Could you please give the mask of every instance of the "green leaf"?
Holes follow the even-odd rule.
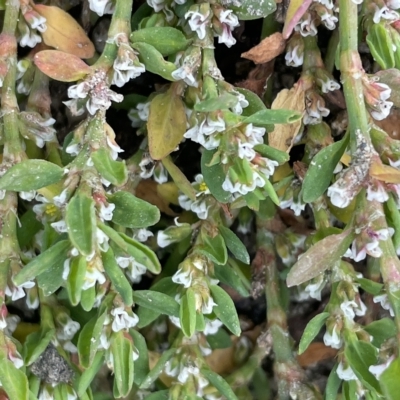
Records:
[[[107,316],[107,312],[103,312],[99,317],[97,315],[84,325],[79,335],[77,347],[79,356],[80,365],[85,368],[89,368],[91,365],[97,352],[100,340],[100,336],[103,329],[104,322]]]
[[[192,288],[188,288],[186,292],[183,296],[181,300],[179,317],[180,319],[182,330],[185,336],[190,337],[194,334],[196,327],[196,303],[195,294]]]
[[[42,223],[37,220],[36,215],[33,210],[28,210],[19,218],[20,224],[17,225],[17,235],[19,244],[22,249],[26,247],[30,243],[33,238],[43,227]]]
[[[2,386],[7,394],[9,400],[29,400],[29,394],[28,381],[25,373],[21,370],[16,367],[13,362],[5,358],[0,358],[0,373]]]
[[[365,278],[357,278],[356,280],[363,290],[375,296],[379,294],[382,290],[384,285]]]
[[[164,390],[163,390],[152,393],[145,398],[144,400],[167,400],[170,398],[168,389]]]
[[[131,94],[124,95],[124,100],[120,103],[113,103],[113,108],[118,110],[122,109],[123,110],[130,111],[131,109],[135,109],[139,103],[146,103],[148,97],[134,93],[129,93]]]
[[[338,376],[336,372],[337,366],[335,366],[333,370],[330,372],[327,383],[325,391],[325,400],[337,400],[337,394],[341,385],[342,381]]]
[[[70,271],[67,278],[66,287],[69,297],[71,303],[74,307],[79,304],[81,299],[81,295],[87,268],[87,264],[86,257],[82,256],[71,259],[70,266]]]
[[[83,310],[88,311],[92,310],[94,304],[96,299],[96,290],[95,286],[93,286],[85,290],[82,290],[81,295],[81,299],[80,304],[83,309]]]
[[[186,125],[187,119],[184,105],[180,96],[173,90],[173,85],[167,92],[156,95],[151,101],[147,126],[149,145],[149,150],[151,157],[155,160],[160,160],[169,155],[181,142],[186,131]]]
[[[289,161],[290,157],[288,153],[284,151],[277,149],[265,144],[259,144],[255,146],[254,145],[254,150],[261,154],[264,157],[277,161],[280,165],[285,163],[285,162]]]
[[[210,334],[206,336],[207,341],[209,344],[212,350],[217,349],[219,349],[228,348],[232,346],[232,341],[230,336],[224,329],[220,329],[214,334],[210,335]]]
[[[221,225],[218,228],[225,242],[225,243],[228,248],[236,258],[246,264],[250,264],[250,257],[245,246],[242,242],[236,235],[236,234],[229,229]]]
[[[145,338],[135,329],[130,329],[130,334],[134,342],[134,346],[138,352],[139,356],[134,362],[134,383],[139,386],[143,381],[149,372],[149,360],[148,351]]]
[[[134,13],[131,19],[131,27],[132,31],[135,31],[139,29],[139,24],[144,18],[148,17],[152,14],[153,14],[154,9],[147,4],[148,3],[142,3]]]
[[[91,158],[95,167],[102,177],[108,181],[113,185],[120,186],[126,183],[128,176],[126,166],[124,162],[114,161],[111,157],[109,152],[105,148],[101,148],[91,154]]]
[[[159,75],[165,79],[171,81],[175,81],[171,74],[173,72],[178,68],[171,62],[165,61],[162,55],[156,48],[149,44],[142,42],[137,42],[132,44],[132,47],[139,52],[139,58],[141,62],[145,65],[147,71],[151,72],[155,74]]]
[[[261,110],[250,116],[245,118],[242,122],[245,124],[251,123],[257,125],[279,124],[283,124],[292,123],[297,121],[303,116],[299,112],[290,110],[280,109],[274,110],[268,109],[264,109],[266,110]]]
[[[161,356],[143,381],[139,388],[142,389],[148,389],[156,379],[157,379],[164,369],[165,365],[173,356],[176,352],[177,350],[176,348],[172,348],[168,350],[163,352]]]
[[[133,293],[133,301],[137,304],[148,309],[155,311],[158,313],[177,317],[179,316],[179,305],[175,299],[166,294],[152,290],[135,290]]]
[[[226,264],[227,260],[227,249],[223,237],[219,234],[214,237],[213,238],[203,231],[202,234],[203,244],[199,245],[197,249],[199,253],[203,254],[209,258],[215,263],[221,265]]]
[[[112,228],[102,223],[98,223],[98,225],[116,245],[126,253],[135,258],[136,261],[145,266],[151,273],[158,274],[161,270],[161,266],[159,261],[155,253],[146,246],[122,233],[118,233]]]
[[[400,359],[396,358],[390,365],[381,375],[379,379],[384,397],[387,400],[397,400],[400,392]]]
[[[157,207],[143,200],[136,197],[132,194],[126,191],[121,190],[107,197],[109,202],[115,204],[112,221],[118,225],[129,228],[144,228],[156,224],[160,218],[160,212]]]
[[[393,320],[389,318],[383,318],[373,322],[364,327],[365,331],[369,333],[373,337],[372,344],[378,348],[388,339],[395,336],[397,332],[395,324]]]
[[[86,391],[90,386],[93,380],[102,366],[104,365],[104,361],[105,351],[100,351],[96,353],[96,354],[90,367],[85,370],[78,379],[74,385],[76,389],[79,398],[81,398]]]
[[[236,336],[240,336],[241,332],[240,324],[236,310],[233,302],[230,296],[220,287],[215,285],[211,285],[210,288],[214,302],[217,304],[214,306],[213,311],[215,314],[228,329]]]
[[[25,364],[28,366],[35,362],[40,355],[45,351],[51,341],[54,337],[56,332],[54,328],[46,331],[42,328],[40,330],[32,333],[28,335],[24,344],[24,356]]]
[[[60,257],[44,272],[36,276],[38,286],[42,289],[45,296],[49,296],[58,290],[62,286],[64,281],[62,276],[64,267],[64,261],[66,260]]]
[[[349,364],[353,370],[356,375],[365,386],[367,389],[380,393],[380,388],[379,383],[373,374],[369,370],[369,366],[377,364],[377,354],[378,350],[370,343],[362,341],[353,341],[345,347],[345,351],[344,353]]]
[[[250,90],[238,87],[235,87],[235,91],[236,91],[244,95],[249,104],[246,108],[244,108],[242,115],[244,117],[250,116],[258,112],[258,111],[265,110],[266,108],[265,104],[263,102],[260,97]]]
[[[68,229],[68,234],[71,241],[81,254],[87,256],[93,253],[94,247],[94,243],[96,224],[95,205],[93,199],[79,193],[69,201],[66,207],[65,221]]]
[[[326,312],[317,315],[310,320],[307,325],[303,333],[299,346],[299,354],[302,354],[308,347],[314,339],[318,334],[322,327],[325,323],[326,319],[329,317],[330,313]]]
[[[46,271],[50,268],[55,264],[62,262],[66,259],[68,250],[71,246],[69,240],[63,240],[50,247],[49,249],[37,256],[30,262],[15,276],[13,280],[16,285],[20,285],[25,282],[29,281],[33,279],[37,276]]]
[[[234,2],[230,3],[229,8],[237,15],[240,20],[251,20],[255,19],[264,18],[269,15],[273,13],[276,9],[276,3],[271,0],[258,1],[260,0],[242,0],[239,2]]]
[[[44,160],[25,160],[11,167],[0,179],[0,190],[23,191],[37,190],[46,186],[59,182],[62,178],[64,173],[64,169],[55,164]]]
[[[238,399],[229,384],[219,375],[213,371],[208,368],[202,368],[201,371],[202,374],[211,384],[213,386],[219,391],[219,393],[226,397],[227,400],[238,400]]]
[[[390,34],[388,30],[384,24],[378,23],[376,24],[371,24],[369,28],[368,33],[366,40],[369,47],[372,55],[375,61],[380,65],[382,69],[386,69],[393,68],[395,64],[392,39]]]
[[[266,180],[265,183],[264,189],[268,195],[269,197],[273,202],[274,203],[279,206],[280,204],[280,202],[277,194],[270,180]],[[256,191],[252,193],[257,193],[257,191]]]
[[[305,203],[309,203],[314,201],[320,197],[326,191],[329,186],[333,176],[333,172],[341,158],[347,146],[349,135],[348,135],[340,141],[332,144],[322,149],[315,155],[310,164],[304,179],[302,187],[302,198]]]
[[[223,109],[228,109],[235,106],[238,102],[238,98],[235,96],[226,92],[215,98],[212,98],[196,103],[193,110],[200,112],[210,112]]]
[[[226,173],[225,173],[221,164],[217,164],[210,166],[208,166],[217,150],[204,150],[202,154],[201,161],[201,171],[205,182],[211,193],[216,199],[218,201],[222,203],[227,203],[231,198],[231,194],[223,189],[222,190],[222,185],[226,177]]]
[[[214,268],[215,278],[219,280],[223,283],[229,286],[238,292],[241,296],[245,297],[249,297],[250,295],[248,288],[236,271],[228,265],[215,265]]]
[[[121,296],[123,300],[125,305],[130,306],[133,304],[132,289],[131,284],[129,283],[122,270],[117,263],[115,257],[113,250],[110,247],[107,252],[102,252],[102,257],[103,265],[104,269],[116,290]]]
[[[142,42],[151,45],[164,56],[170,55],[186,49],[190,42],[180,30],[170,27],[162,27],[156,26],[138,30],[131,33],[130,38],[131,42]]]
[[[334,234],[323,239],[315,244],[302,255],[291,269],[286,280],[288,287],[291,287],[306,282],[322,273],[333,266],[343,255],[349,247],[352,241],[354,236],[350,229],[338,234]]]
[[[132,354],[133,350],[131,341],[125,336],[123,330],[113,334],[113,339],[111,343],[111,351],[113,356],[114,372],[115,376],[114,383],[114,388],[116,387],[120,397],[126,397],[129,393],[133,385],[134,365]]]
[[[170,156],[166,156],[168,157],[163,158],[162,163],[167,170],[170,175],[179,189],[181,191],[193,201],[196,199],[196,192],[195,190],[186,177],[179,168],[175,165]]]

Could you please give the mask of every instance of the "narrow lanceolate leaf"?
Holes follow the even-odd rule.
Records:
[[[174,54],[185,49],[190,42],[180,30],[172,27],[166,27],[154,26],[134,31],[130,36],[130,39],[133,43],[138,42],[142,42],[151,45],[155,48],[164,56]]]
[[[302,185],[302,193],[303,201],[307,203],[313,202],[321,196],[328,188],[332,179],[333,172],[341,158],[347,146],[349,135],[348,135],[340,141],[332,144],[322,149],[315,155],[310,164]]]
[[[115,289],[121,296],[126,306],[131,306],[133,303],[132,292],[132,288],[123,271],[119,266],[116,261],[114,253],[110,247],[107,252],[102,252],[102,256],[103,266]]]
[[[210,112],[223,109],[228,109],[235,106],[238,102],[237,97],[228,93],[223,93],[218,97],[205,100],[195,104],[194,110],[200,112]]]
[[[137,42],[132,44],[132,47],[139,52],[139,58],[141,62],[145,65],[147,71],[151,72],[160,76],[170,81],[176,80],[171,75],[177,68],[174,63],[165,60],[160,52],[153,46],[149,44],[142,42]]]
[[[386,69],[393,68],[395,65],[393,46],[392,39],[388,29],[382,24],[372,24],[369,29],[366,39],[372,55],[376,62],[380,65],[382,69]]]
[[[346,230],[339,234],[330,235],[315,244],[302,255],[291,269],[287,277],[287,284],[289,287],[301,284],[317,276],[333,266],[343,255],[349,247],[352,241],[354,236],[351,230]]]
[[[165,93],[156,95],[152,100],[150,104],[149,118],[147,126],[149,142],[149,149],[151,157],[156,160],[160,160],[170,154],[180,143],[186,130],[186,115],[184,106],[181,97],[175,93],[173,87]]]
[[[176,348],[172,348],[164,352],[158,360],[155,366],[151,369],[149,373],[145,378],[139,388],[141,389],[145,389],[149,388],[152,384],[159,376],[162,372],[166,364],[172,357],[177,351],[177,349]]]
[[[88,388],[97,374],[100,369],[104,364],[104,359],[105,351],[100,351],[96,353],[96,354],[90,367],[86,369],[78,379],[76,384],[78,396],[81,398]]]
[[[44,160],[25,160],[11,167],[0,179],[0,190],[25,191],[36,190],[58,182],[62,179],[64,173],[64,169],[55,164]]]
[[[102,177],[114,185],[119,186],[123,185],[126,181],[128,176],[126,166],[124,162],[114,161],[111,157],[109,152],[106,149],[102,148],[91,154],[91,158],[93,162],[95,167]]]
[[[57,263],[62,262],[66,259],[68,250],[72,246],[68,240],[57,242],[57,243],[44,252],[37,256],[22,269],[13,279],[13,280],[16,285],[20,285],[23,283],[33,279],[38,275],[45,272],[47,270],[53,265]]]
[[[237,2],[233,1],[229,3],[229,8],[233,10],[240,20],[251,20],[255,19],[264,18],[276,10],[276,3],[272,0],[242,0]]]
[[[250,257],[245,246],[239,238],[229,229],[221,225],[219,226],[219,230],[222,235],[226,245],[228,248],[237,259],[247,264],[251,263],[250,262]]]
[[[37,4],[39,5],[34,5],[34,9],[41,15],[46,18],[46,29],[41,35],[45,44],[67,53],[72,54],[80,58],[89,58],[93,57],[95,50],[94,46],[86,34],[84,30],[72,16],[60,8],[53,6],[47,6]]]
[[[329,317],[330,313],[326,312],[317,315],[309,321],[303,333],[299,346],[299,354],[302,354],[308,347],[314,339],[318,334],[322,327],[325,323],[326,319]]]
[[[282,164],[288,161],[289,161],[289,155],[287,152],[279,150],[268,145],[264,144],[259,144],[255,146],[254,147],[254,151],[255,150],[264,157],[277,161],[280,164]]]
[[[185,336],[190,337],[194,334],[196,326],[196,303],[195,294],[192,288],[189,288],[186,292],[186,294],[182,297],[180,307],[180,311],[179,316],[182,329]]]
[[[229,384],[219,375],[210,369],[208,368],[204,368],[200,370],[202,374],[211,384],[211,385],[215,387],[219,392],[221,394],[228,400],[238,400],[237,396],[235,394]]]
[[[13,362],[3,357],[0,361],[0,373],[2,386],[7,394],[9,400],[28,400],[29,396],[28,380],[25,373],[21,370],[16,367]]]
[[[177,317],[179,316],[179,305],[176,300],[172,297],[164,293],[158,292],[151,290],[135,290],[133,293],[133,301],[137,304],[147,309],[152,310],[165,315]]]
[[[66,208],[65,220],[68,230],[69,237],[73,245],[79,250],[80,254],[87,256],[93,252],[94,246],[94,241],[96,225],[95,211],[94,206],[94,201],[90,198],[82,194],[76,194],[69,202]]]
[[[84,279],[86,274],[87,264],[86,257],[80,256],[72,259],[70,263],[70,271],[67,278],[66,287],[69,297],[71,304],[74,306],[78,305],[81,299],[82,288],[84,283]]]
[[[163,158],[162,163],[169,173],[177,186],[184,194],[194,201],[196,198],[196,192],[195,190],[186,177],[179,168],[175,165],[170,156],[166,156],[168,157]]]
[[[115,205],[112,221],[118,225],[129,228],[143,228],[151,226],[157,223],[160,218],[160,212],[157,207],[141,199],[126,191],[119,191],[107,197],[108,201]]]
[[[233,302],[230,296],[220,287],[215,285],[211,285],[210,288],[212,296],[214,301],[217,305],[213,307],[213,311],[217,317],[234,335],[239,336],[241,332],[240,325],[237,313]]]
[[[243,120],[243,123],[250,123],[258,125],[278,124],[282,124],[291,123],[298,121],[302,116],[302,114],[296,111],[280,109],[273,110],[269,109],[259,111]]]
[[[126,397],[129,393],[133,384],[134,366],[132,354],[133,351],[132,342],[125,336],[123,330],[113,335],[113,339],[111,345],[111,350],[113,357],[114,373],[116,378],[114,380],[114,386],[116,386],[121,397]]]
[[[399,380],[400,372],[400,359],[396,358],[390,365],[382,374],[379,379],[383,394],[385,399],[390,400],[397,400],[400,392],[400,378]]]
[[[226,173],[225,173],[221,164],[220,163],[210,166],[208,165],[211,161],[217,150],[204,150],[201,159],[201,170],[203,175],[204,181],[209,189],[211,193],[216,199],[218,201],[222,203],[227,203],[231,198],[231,194],[223,189],[222,185],[226,177]]]

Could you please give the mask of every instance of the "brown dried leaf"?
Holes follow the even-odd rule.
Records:
[[[160,211],[168,215],[173,216],[177,215],[169,206],[168,202],[161,197],[158,192],[158,185],[155,181],[151,180],[142,180],[139,184],[136,189],[135,195],[140,198],[158,207]]]
[[[283,39],[282,34],[277,32],[272,35],[265,38],[259,44],[248,51],[244,53],[242,53],[241,57],[251,60],[256,64],[260,64],[265,63],[273,59],[279,55],[284,51],[286,43],[285,39]]]
[[[387,183],[392,183],[396,184],[400,183],[400,171],[396,168],[386,165],[380,162],[376,162],[373,161],[369,171],[369,175],[374,178]]]
[[[81,59],[74,55],[55,50],[45,50],[37,53],[34,57],[34,63],[44,74],[56,80],[64,82],[72,82],[84,78],[87,74],[91,72],[91,68],[84,62]]]
[[[249,90],[256,94],[260,97],[263,97],[266,89],[266,83],[273,71],[273,62],[270,62],[261,64],[255,66],[249,73],[246,80],[237,83],[236,86]]]
[[[299,132],[302,125],[302,118],[292,124],[276,124],[274,130],[268,134],[268,142],[270,146],[283,151],[289,152],[293,145],[296,137]],[[304,114],[305,108],[305,88],[300,80],[291,90],[285,89],[281,90],[271,105],[271,109],[287,109],[297,111]]]
[[[85,59],[93,57],[95,50],[94,45],[88,37],[83,29],[74,18],[60,8],[54,6],[36,5],[33,7],[39,14],[46,18],[46,24],[47,28],[42,34],[42,36],[44,43],[59,50],[69,53],[81,58]]]
[[[305,352],[297,357],[300,367],[305,368],[314,365],[321,361],[334,358],[338,351],[330,347],[325,346],[323,342],[315,342],[310,344],[310,345]]]

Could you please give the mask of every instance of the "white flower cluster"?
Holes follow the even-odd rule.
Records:
[[[88,0],[89,2],[89,9],[96,13],[100,16],[102,16],[105,14],[111,14],[114,12],[115,6],[113,0]]]
[[[196,190],[196,200],[192,200],[185,194],[180,194],[178,198],[179,204],[182,208],[186,210],[191,211],[197,214],[198,218],[203,219],[207,219],[208,211],[210,206],[207,201],[207,197],[210,193],[210,191],[206,185],[203,176],[199,173],[195,178],[195,182],[191,184]]]
[[[99,70],[89,77],[89,78],[78,84],[70,86],[68,89],[68,96],[71,100],[64,102],[74,115],[78,116],[83,114],[84,110],[79,103],[79,99],[84,99],[88,98],[86,103],[86,107],[89,113],[93,115],[99,110],[107,110],[111,105],[111,101],[120,102],[123,100],[123,95],[116,93],[109,88],[106,82],[107,78],[106,72],[102,70]]]
[[[45,32],[47,28],[46,22],[46,18],[39,14],[35,11],[31,9],[23,14],[23,18],[20,18],[18,24],[18,37],[19,43],[22,48],[27,46],[33,48],[37,44],[42,42],[42,36],[37,32]]]

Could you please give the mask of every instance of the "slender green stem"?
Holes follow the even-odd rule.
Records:
[[[361,60],[358,51],[358,31],[356,28],[358,25],[358,7],[352,0],[340,0],[339,6],[340,12],[340,65],[341,75],[348,114],[350,133],[350,139],[353,152],[356,147],[356,131],[361,132],[369,142],[368,118],[364,101],[362,82],[363,70]]]
[[[328,44],[328,46],[324,61],[324,64],[327,71],[331,73],[333,72],[335,65],[335,61],[337,49],[339,45],[339,32],[336,28],[333,32]]]

